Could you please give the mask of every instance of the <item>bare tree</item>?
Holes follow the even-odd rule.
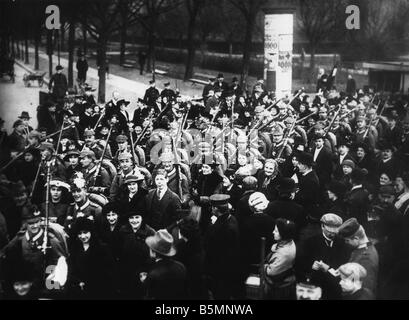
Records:
[[[308,80],[314,79],[315,75],[315,57],[316,51],[319,45],[331,36],[335,37],[336,34],[343,28],[345,28],[345,10],[346,6],[344,1],[340,0],[338,1],[316,0],[299,0],[300,8],[300,17],[299,21],[301,27],[309,41],[311,58],[310,61],[310,70],[311,76]]]
[[[268,0],[229,0],[242,14],[245,19],[246,24],[246,28],[244,41],[243,46],[243,55],[241,75],[241,84],[243,85],[247,82],[247,78],[249,73],[251,53],[252,51],[252,43],[253,35],[256,24],[256,18],[262,7],[262,6],[266,4]]]

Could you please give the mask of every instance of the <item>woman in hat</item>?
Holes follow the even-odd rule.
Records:
[[[70,189],[70,185],[63,180],[59,178],[53,178],[50,182],[50,198],[48,210],[49,210],[49,217],[56,221],[58,223],[63,226],[65,222],[66,217],[73,199],[71,194],[69,193]],[[45,213],[46,209],[46,202],[43,202],[41,206],[42,213]]]
[[[120,229],[119,269],[120,271],[119,282],[120,280],[121,295],[123,299],[141,299],[144,294],[140,277],[140,274],[147,271],[151,262],[149,253],[149,249],[145,242],[148,237],[154,235],[155,231],[145,222],[145,213],[143,212],[127,211],[126,215],[127,221]]]
[[[74,237],[70,243],[70,256],[68,259],[68,268],[69,272],[67,284],[69,298],[82,300],[107,299],[113,298],[113,259],[107,246],[101,243],[97,236],[95,229],[94,222],[86,217],[77,219],[73,227],[74,231],[73,233]]]
[[[119,202],[122,212],[129,212],[129,211],[146,213],[145,198],[148,192],[145,188],[143,188],[144,175],[135,169],[132,174],[125,178],[125,185],[119,195]]]
[[[266,263],[264,267],[265,277],[265,291],[264,289],[265,298],[269,300],[291,300],[295,299],[296,280],[294,270],[294,266],[296,254],[296,247],[294,241],[295,232],[296,228],[294,222],[280,218],[276,220],[276,225],[273,234],[276,243],[272,246],[270,254],[266,257]]]

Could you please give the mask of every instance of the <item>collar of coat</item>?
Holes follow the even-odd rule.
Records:
[[[88,198],[85,203],[84,203],[80,208],[76,202],[75,206],[76,210],[77,211],[81,212],[82,211],[91,204],[90,203],[89,199]]]

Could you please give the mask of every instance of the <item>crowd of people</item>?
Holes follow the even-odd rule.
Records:
[[[82,94],[68,96],[59,66],[58,74],[50,85],[50,93],[38,107],[38,128],[31,128],[29,112],[23,112],[13,124],[13,133],[1,131],[0,142],[2,161],[0,172],[0,254],[1,298],[6,299],[227,299],[337,299],[358,300],[407,298],[409,285],[405,270],[409,260],[409,135],[408,96],[358,89],[350,76],[345,93],[335,87],[330,75],[320,75],[316,94],[309,96],[302,90],[280,99],[267,90],[263,80],[259,79],[250,93],[242,89],[236,77],[228,84],[222,74],[209,80],[200,99],[184,99],[166,83],[160,92],[152,80],[144,97],[139,99],[133,115],[129,114],[127,101],[114,91],[110,101],[103,105],[96,105],[92,87],[85,85]]]

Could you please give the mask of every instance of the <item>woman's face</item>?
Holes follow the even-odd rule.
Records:
[[[279,241],[281,240],[281,236],[278,230],[277,226],[276,225],[273,232],[273,236],[275,241]]]
[[[129,223],[133,229],[137,229],[141,226],[142,222],[142,217],[139,215],[134,215],[129,218]]]
[[[292,160],[292,164],[296,169],[298,166],[298,161],[296,157],[293,157]]]
[[[306,111],[306,109],[305,105],[301,104],[299,108],[301,114],[302,113]]]
[[[115,225],[117,223],[118,219],[118,214],[112,211],[108,213],[107,214],[107,220],[110,225]]]
[[[362,148],[358,148],[356,154],[357,152],[357,157],[361,159],[365,157],[365,150]]]
[[[268,176],[272,176],[274,172],[275,168],[274,164],[272,163],[266,163],[264,168],[265,172],[265,175]]]
[[[62,190],[61,188],[56,186],[52,186],[50,190],[50,194],[53,201],[59,201],[61,198],[62,194]]]
[[[211,174],[212,170],[210,166],[206,164],[205,163],[202,167],[202,171],[203,175],[207,175]]]
[[[80,240],[82,244],[89,244],[91,237],[91,233],[90,231],[82,230],[81,230],[78,235],[78,239]]]
[[[392,181],[389,176],[385,174],[381,174],[379,182],[381,186],[385,185],[389,185],[393,182]]]

